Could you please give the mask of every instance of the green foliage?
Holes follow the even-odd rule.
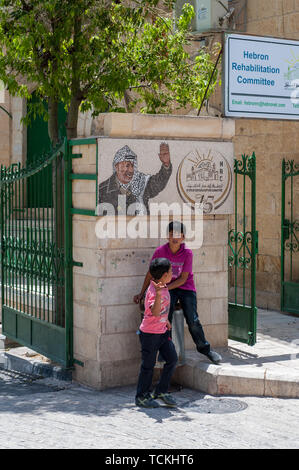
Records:
[[[133,91],[133,97],[127,104],[127,110],[133,110],[137,103],[142,103],[141,111],[146,113],[169,112],[174,102],[178,108],[190,104],[197,108],[202,99],[214,65],[210,55],[201,49],[193,61],[186,51],[189,24],[194,12],[190,4],[185,4],[182,16],[174,23],[172,16],[158,9],[158,0],[135,0],[133,8],[127,2],[100,0],[0,0],[0,76],[11,94],[26,97],[29,101],[28,121],[36,112],[47,118],[47,109],[30,106],[30,87],[34,86],[38,95],[48,101],[63,102],[68,112],[68,127],[78,111],[78,106],[83,111],[93,109],[94,114],[110,110],[123,110],[119,104],[127,91]],[[215,73],[208,97],[215,86],[218,77]],[[174,2],[166,0],[162,4],[170,9]]]

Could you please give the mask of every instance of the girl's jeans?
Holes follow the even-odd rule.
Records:
[[[159,382],[156,387],[155,392],[156,395],[167,392],[174,369],[178,360],[177,354],[173,343],[170,337],[169,331],[167,331],[163,334],[157,334],[145,333],[139,330],[139,336],[142,349],[142,359],[137,388],[136,397],[143,396],[150,392],[151,386],[152,384],[153,372],[156,361],[157,351],[161,352],[166,362],[163,369]]]

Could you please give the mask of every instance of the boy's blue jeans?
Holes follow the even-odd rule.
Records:
[[[171,299],[169,315],[168,317],[170,322],[172,322],[172,318],[175,305],[179,299],[183,310],[184,316],[186,320],[191,336],[195,344],[198,351],[199,352],[206,355],[210,352],[210,343],[206,340],[203,329],[198,317],[197,308],[197,301],[196,292],[189,290],[185,290],[180,288],[176,288],[169,291]]]
[[[149,393],[152,384],[153,372],[156,361],[157,352],[160,351],[166,362],[163,369],[159,382],[156,387],[154,394],[167,393],[171,378],[178,360],[177,354],[173,343],[170,337],[169,331],[167,331],[163,334],[153,334],[140,331],[139,334],[142,350],[142,360],[137,387],[136,397],[140,397]]]

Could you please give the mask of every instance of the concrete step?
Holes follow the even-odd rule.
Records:
[[[66,369],[59,364],[54,362],[39,353],[23,346],[7,349],[2,353],[2,357],[0,358],[1,366],[4,370],[16,371],[21,373],[37,375],[46,378],[53,378],[62,381],[72,381],[72,372],[70,369]]]
[[[0,322],[0,353],[4,350],[10,347],[16,347],[21,345],[15,341],[16,340],[11,339],[6,336],[2,334],[2,325]]]
[[[225,395],[266,396],[272,397],[299,398],[299,354],[297,360],[295,350],[290,350],[283,354],[277,354],[261,357],[253,352],[249,353],[244,351],[245,344],[240,346],[239,342],[233,346],[230,344],[235,342],[229,341],[230,345],[228,349],[214,349],[222,355],[223,361],[218,365],[211,364],[207,359],[196,351],[185,351],[186,364],[177,368],[173,376],[174,382],[187,387],[216,396]]]
[[[299,398],[299,316],[274,311],[259,309],[257,317],[257,343],[253,346],[228,339],[228,348],[214,349],[222,355],[223,361],[218,365],[214,365],[204,356],[200,354],[195,350],[185,350],[185,364],[176,369],[173,379],[176,383],[213,395],[237,395],[278,397],[291,398]]]
[[[52,361],[39,353],[21,345],[2,334],[2,326],[0,323],[0,367],[6,370],[11,370],[27,374],[35,374],[46,378],[51,377],[59,380],[72,381],[72,371],[64,368],[59,364]]]

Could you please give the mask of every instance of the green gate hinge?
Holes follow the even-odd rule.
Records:
[[[72,262],[73,266],[83,267],[83,263],[82,262],[78,262],[73,260]]]
[[[73,359],[73,363],[78,365],[82,367],[84,367],[84,363],[74,358]]]
[[[74,158],[82,158],[82,153],[78,153],[76,154],[72,154],[71,157]]]

